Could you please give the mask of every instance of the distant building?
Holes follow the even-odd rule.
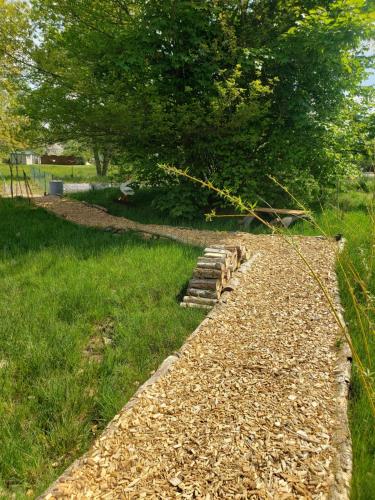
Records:
[[[25,165],[40,164],[41,160],[40,156],[36,154],[32,151],[16,151],[18,152],[11,153],[10,156],[10,163],[13,164],[21,164]]]
[[[41,158],[41,162],[42,164],[53,165],[84,165],[85,163],[84,159],[81,157],[70,156],[64,155],[58,156],[60,155],[42,155]]]

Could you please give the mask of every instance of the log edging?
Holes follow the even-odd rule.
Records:
[[[337,454],[334,463],[334,479],[329,496],[334,500],[345,500],[350,498],[352,473],[352,445],[348,413],[348,406],[351,376],[352,362],[352,352],[346,337],[349,333],[343,314],[344,310],[341,300],[340,295],[338,279],[336,273],[336,282],[333,297],[337,315],[341,324],[342,336],[338,339],[340,344],[338,348],[338,360],[334,372],[337,385],[337,400],[336,398],[338,427],[333,437],[333,441]],[[338,254],[342,253],[345,247],[346,241],[343,237],[338,243]]]

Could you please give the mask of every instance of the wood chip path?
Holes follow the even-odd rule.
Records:
[[[343,373],[338,344],[340,332],[328,308],[323,294],[290,245],[278,236],[202,232],[159,226],[143,225],[113,216],[78,202],[51,197],[36,200],[37,204],[73,222],[101,228],[134,229],[198,244],[239,241],[260,256],[239,276],[240,286],[212,311],[187,342],[170,368],[117,415],[86,455],[77,461],[45,494],[44,498],[129,498],[238,499],[347,498],[350,473],[350,447],[342,388]],[[333,296],[337,291],[334,263],[337,248],[334,242],[316,238],[293,238]]]

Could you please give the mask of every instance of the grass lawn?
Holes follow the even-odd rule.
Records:
[[[91,165],[76,165],[72,166],[66,165],[39,165],[38,168],[47,173],[52,174],[54,178],[68,182],[86,182],[98,180],[103,180],[103,178],[97,176],[95,166]]]
[[[84,182],[105,181],[109,179],[103,178],[97,176],[95,166],[91,165],[75,165],[71,166],[67,165],[35,165],[33,166],[44,172],[51,175],[56,179],[63,180],[66,182]],[[0,172],[6,179],[10,179],[9,165],[0,164]],[[30,176],[32,166],[28,165],[19,165],[19,171],[22,176],[23,169],[27,175]]]
[[[374,198],[375,182],[371,180],[368,184],[368,192],[349,185],[334,202],[339,208],[333,206],[316,212],[315,217],[322,231],[312,227],[308,222],[297,223],[289,230],[293,234],[316,235],[323,233],[333,236],[339,233],[344,235],[348,242],[341,260],[343,268],[338,267],[342,303],[345,309],[345,316],[355,348],[368,371],[370,375],[370,382],[375,389],[375,221],[375,216],[370,217],[369,208]],[[350,406],[350,421],[353,444],[353,466],[352,499],[374,499],[375,485],[375,420],[361,383],[357,369],[353,367]],[[128,206],[119,204],[114,201],[117,194],[117,190],[106,190],[72,195],[77,199],[81,199],[107,207],[110,213],[146,223],[165,223],[186,226],[186,222],[173,220],[161,216],[152,209],[151,202],[157,192],[151,190],[138,193]],[[238,225],[235,220],[218,219],[212,223],[204,221],[203,217],[189,226],[208,229],[239,230]],[[268,232],[264,227],[249,227],[252,232]],[[361,284],[351,272],[353,267],[361,278]],[[352,291],[356,300],[354,304],[352,297]],[[365,336],[361,333],[364,326]]]
[[[0,198],[0,422],[0,497],[23,497],[27,494],[34,497],[41,492],[76,458],[86,450],[98,434],[167,355],[177,349],[203,318],[205,312],[180,308],[177,298],[190,276],[200,249],[164,240],[144,240],[132,233],[117,235],[76,226],[18,200],[13,201]]]

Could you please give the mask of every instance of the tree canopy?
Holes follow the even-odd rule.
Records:
[[[33,123],[33,129],[53,141],[80,140],[93,147],[105,168],[111,156],[132,162],[140,178],[155,183],[168,183],[170,200],[162,199],[167,206],[180,197],[183,187],[179,183],[177,192],[172,188],[176,182],[156,167],[160,162],[188,169],[196,176],[209,179],[220,187],[227,187],[250,199],[264,199],[269,203],[276,203],[282,194],[267,176],[273,175],[302,199],[309,200],[317,196],[321,187],[334,182],[337,177],[357,167],[353,144],[356,139],[355,120],[360,104],[357,97],[367,62],[364,52],[364,42],[371,34],[371,2],[363,0],[153,0],[105,0],[33,0],[31,18],[38,38],[30,52],[32,63],[27,77],[32,83],[24,101],[25,108]],[[186,205],[207,203],[204,193],[185,187]]]
[[[18,98],[22,83],[22,73],[25,65],[21,64],[29,33],[29,27],[27,14],[28,10],[27,5],[22,2],[11,2],[4,0],[0,0],[0,153],[6,153],[22,146],[23,142],[21,138],[21,128],[27,124],[27,118],[19,112],[18,105]]]

